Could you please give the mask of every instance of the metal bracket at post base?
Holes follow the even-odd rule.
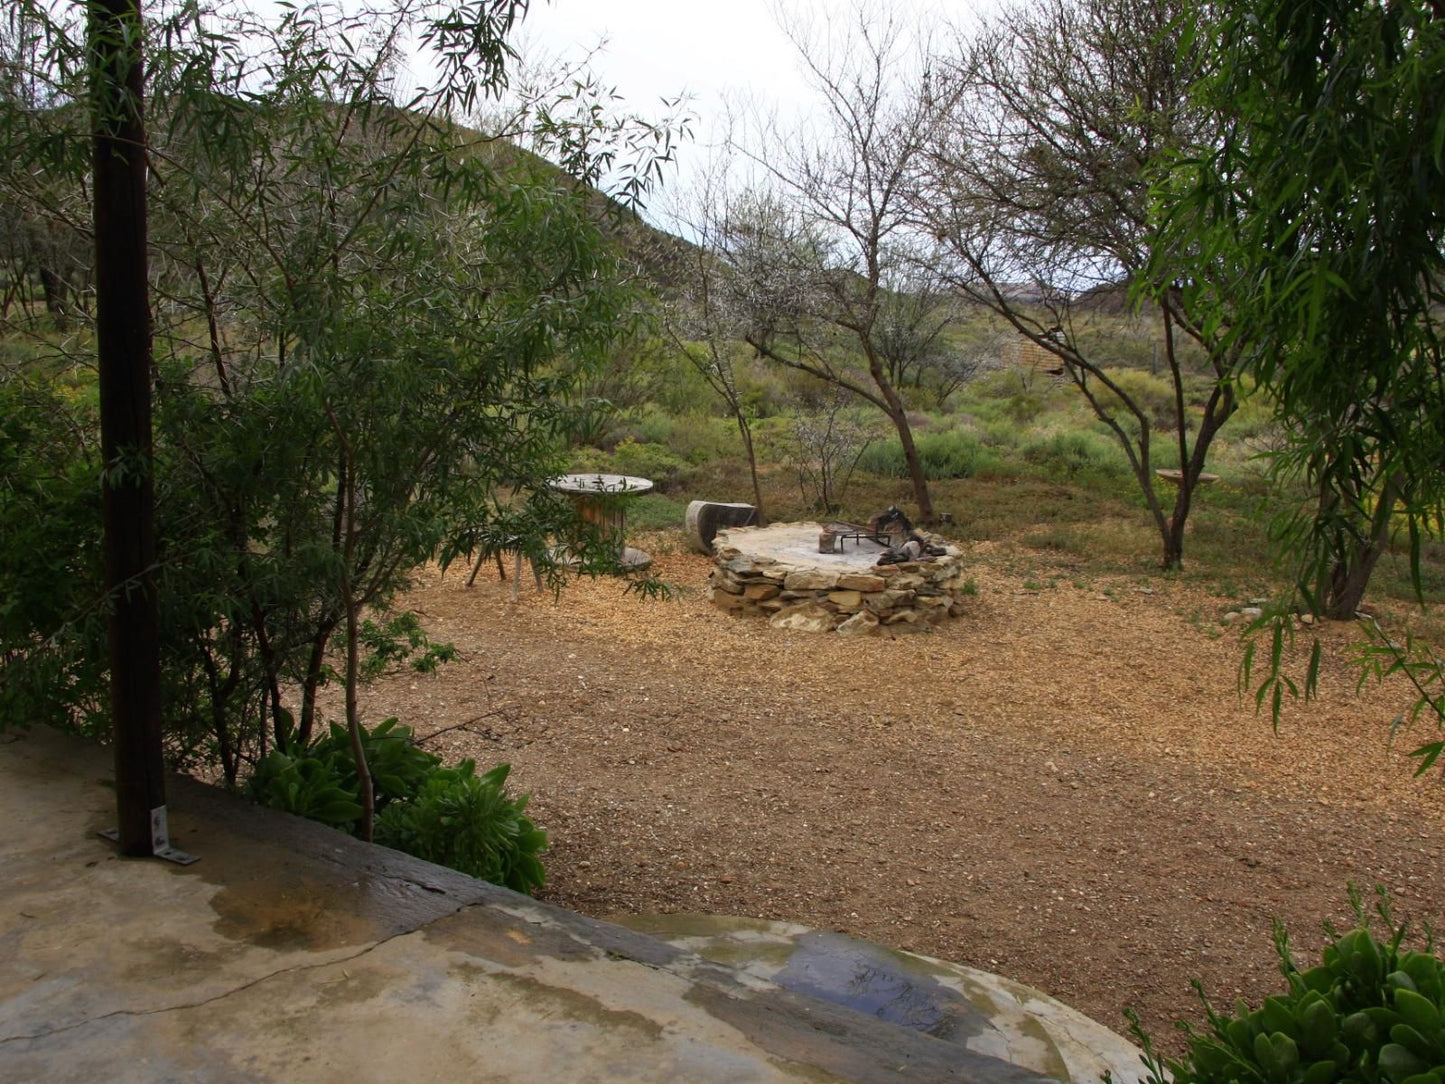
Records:
[[[166,807],[162,805],[150,810],[151,836],[151,856],[184,866],[195,863],[200,857],[170,846],[167,812]],[[115,828],[99,830],[99,835],[114,842],[119,842],[119,830]]]

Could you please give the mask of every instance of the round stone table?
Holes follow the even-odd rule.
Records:
[[[554,478],[548,483],[550,488],[569,495],[584,521],[597,525],[615,536],[620,562],[625,570],[639,571],[651,566],[651,556],[638,549],[625,544],[625,506],[628,499],[650,491],[654,484],[651,480],[639,477],[604,473],[573,473]]]

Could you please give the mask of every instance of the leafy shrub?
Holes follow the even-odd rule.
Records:
[[[370,731],[362,727],[362,748],[372,779],[375,808],[378,813],[393,801],[406,800],[414,796],[441,764],[440,758],[414,745],[410,727],[399,725],[398,719],[392,716]],[[348,729],[333,722],[328,731],[311,745],[307,754],[335,765],[338,782],[354,796],[359,795],[359,784]]]
[[[982,443],[988,448],[1014,449],[1018,447],[1021,439],[1019,426],[1011,420],[993,420],[982,423]]]
[[[951,431],[917,435],[915,442],[926,478],[930,480],[944,480],[970,477],[986,462],[992,458],[975,435],[963,431]],[[905,478],[909,475],[901,443],[896,438],[868,446],[859,462],[861,468],[872,473],[889,477]]]
[[[546,848],[547,836],[524,814],[529,796],[509,800],[503,788],[511,766],[503,763],[480,777],[475,774],[475,761],[465,760],[452,769],[442,769],[433,773],[413,800],[392,805],[377,820],[377,841],[409,853],[523,893],[544,885],[545,874],[537,855]]]
[[[973,384],[971,390],[974,396],[980,399],[1009,400],[1016,396],[1024,389],[1025,381],[1022,370],[1010,366],[1001,368],[980,377]]]
[[[730,417],[722,417],[698,414],[690,416],[673,430],[668,445],[670,449],[691,464],[698,465],[721,459],[732,459],[742,456],[742,446],[736,422]]]
[[[646,444],[669,445],[678,426],[674,416],[654,404],[648,404],[637,413],[636,418],[626,426],[627,436],[639,443]]]
[[[1054,432],[1029,440],[1022,445],[1022,457],[1050,477],[1061,475],[1070,478],[1090,474],[1111,476],[1127,473],[1128,467],[1118,447],[1107,439],[1084,431]]]
[[[1045,397],[1038,390],[1019,391],[1006,401],[1006,413],[1015,423],[1024,424],[1034,421],[1044,413],[1047,408]]]
[[[784,375],[774,366],[756,359],[743,359],[735,362],[740,399],[749,414],[760,418],[777,416],[786,412],[792,404],[793,393]]]
[[[609,453],[593,448],[582,448],[575,451],[572,457],[572,470],[579,472],[595,471],[645,477],[662,487],[678,482],[688,467],[688,462],[662,445],[640,443],[629,438],[623,440]]]
[[[409,661],[413,669],[422,673],[433,673],[442,663],[454,661],[458,655],[453,644],[432,642],[414,611],[405,611],[380,624],[369,619],[362,621],[359,633],[360,644],[366,653],[361,665],[362,680],[372,680],[380,676],[395,664]]]
[[[341,769],[333,757],[319,757],[303,753],[295,756],[278,751],[273,751],[258,763],[248,783],[249,795],[260,804],[325,824],[351,833],[363,812],[354,783],[354,761],[351,768],[353,786],[347,787],[341,782]]]
[[[101,738],[109,730],[105,607],[95,605],[104,594],[100,541],[101,465],[98,453],[84,449],[75,434],[93,430],[96,420],[91,407],[72,407],[67,389],[35,378],[0,375],[0,576],[0,732],[15,724],[45,723]]]
[[[1138,369],[1113,369],[1106,371],[1109,377],[1147,417],[1153,429],[1163,432],[1173,431],[1177,425],[1177,414],[1175,394],[1171,381]],[[1102,385],[1097,385],[1095,389],[1105,407],[1117,415],[1126,411],[1117,395]]]
[[[511,766],[505,763],[478,777],[473,760],[465,760],[453,768],[442,768],[440,758],[414,745],[410,730],[391,717],[372,730],[362,729],[362,746],[372,778],[376,813],[375,840],[413,855],[525,893],[543,884],[546,876],[538,856],[546,848],[547,836],[524,813],[530,796],[509,799],[504,788]],[[251,797],[261,804],[313,820],[355,834],[363,813],[358,778],[348,730],[333,723],[328,732],[298,754],[274,751],[258,764],[247,785]]]
[[[1406,927],[1393,925],[1383,895],[1379,909],[1391,932],[1386,942],[1375,940],[1357,896],[1351,896],[1360,923],[1324,949],[1321,965],[1301,973],[1290,956],[1287,933],[1276,923],[1274,940],[1289,992],[1266,1000],[1258,1010],[1238,1002],[1233,1013],[1216,1013],[1200,990],[1210,1030],[1202,1034],[1183,1024],[1189,1045],[1182,1059],[1162,1061],[1155,1056],[1149,1039],[1132,1016],[1134,1034],[1144,1043],[1150,1084],[1164,1084],[1170,1072],[1176,1084],[1248,1081],[1309,1084],[1349,1081],[1386,1084],[1445,1084],[1445,966],[1427,943],[1423,952],[1401,949]]]
[[[618,444],[612,454],[620,473],[646,477],[661,484],[677,480],[687,466],[686,461],[663,446],[654,444],[641,444],[628,440]]]

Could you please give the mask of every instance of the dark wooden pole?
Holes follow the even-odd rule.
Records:
[[[114,727],[119,843],[123,855],[151,855],[157,848],[152,832],[153,816],[164,817],[164,768],[161,739],[158,614],[154,572],[155,544],[151,419],[151,343],[147,278],[146,173],[140,0],[88,0],[93,159],[96,300],[102,446],[104,460],[103,511],[106,582],[112,605],[108,633]]]

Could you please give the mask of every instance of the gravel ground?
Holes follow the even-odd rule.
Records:
[[[1278,733],[1235,691],[1240,642],[1217,623],[1224,603],[1187,584],[1041,575],[1027,554],[977,543],[968,557],[979,591],[966,614],[932,635],[856,639],[783,632],[717,612],[706,599],[707,558],[662,554],[654,570],[689,591],[676,601],[652,602],[624,594],[618,581],[578,582],[555,600],[526,586],[515,604],[491,567],[467,590],[465,569],[427,573],[404,603],[420,612],[434,639],[453,641],[462,658],[435,675],[397,674],[367,688],[362,705],[369,724],[397,714],[444,757],[512,762],[515,787],[533,793],[531,812],[552,837],[545,899],[588,913],[697,911],[793,920],[999,972],[1041,988],[1116,1029],[1131,1004],[1167,1048],[1179,1047],[1169,1021],[1201,1017],[1189,980],[1197,977],[1216,1001],[1258,1001],[1281,986],[1269,938],[1273,916],[1286,921],[1301,959],[1318,954],[1322,920],[1348,923],[1347,883],[1388,886],[1402,915],[1445,929],[1444,806],[1437,778],[1412,779],[1404,740],[1390,750],[1387,725],[1408,699],[1400,687],[1356,689],[1346,658],[1354,628],[1327,627],[1320,700],[1288,711]]]

